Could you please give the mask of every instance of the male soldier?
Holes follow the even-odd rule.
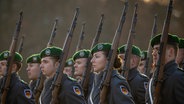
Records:
[[[69,77],[73,77],[74,75],[74,66],[73,68],[74,63],[72,58],[70,58],[66,61],[65,66],[63,72],[64,73],[68,75]]]
[[[139,64],[138,69],[140,73],[145,74],[146,69],[145,68],[147,56],[147,51],[142,51],[141,56],[141,60]]]
[[[22,60],[23,60],[22,56],[18,53],[16,52],[14,57],[11,74],[11,78],[10,85],[7,96],[6,97],[6,104],[34,104],[34,99],[32,93],[32,92],[28,86],[27,82],[26,84],[22,79],[21,80],[18,74],[18,71],[20,71],[22,64]],[[3,76],[2,81],[3,79],[3,83],[6,83],[4,82],[6,78],[5,74],[7,70],[7,59],[9,56],[10,52],[9,51],[5,51],[0,54],[0,76]],[[3,91],[3,84],[0,85],[1,91],[1,95]]]
[[[179,49],[176,59],[177,64],[178,62],[179,67],[184,69],[184,38],[180,38]]]
[[[127,80],[130,86],[131,91],[133,98],[135,102],[135,104],[145,104],[145,94],[147,86],[148,80],[149,80],[147,76],[143,74],[140,73],[137,68],[138,68],[139,63],[141,58],[141,52],[139,48],[137,46],[133,45],[132,47],[130,59],[130,67],[129,71],[128,78]],[[125,49],[126,45],[122,45],[124,46],[119,47],[119,55],[122,59],[124,62]]]
[[[84,50],[80,50],[78,51],[73,55],[74,65],[75,70],[74,73],[75,78],[79,81],[77,82],[81,82],[81,81],[83,77],[83,73],[85,72],[88,59],[90,52],[91,51],[87,50],[83,49]]]
[[[57,69],[59,65],[59,59],[63,49],[56,47],[52,46],[54,47],[48,47],[42,50],[40,54],[41,60],[41,65],[40,65],[42,73],[46,76],[46,80],[45,81],[43,90],[40,97],[40,104],[50,104],[52,97],[52,91],[50,88],[51,85],[55,74]],[[69,77],[65,74],[64,74],[62,78],[61,84],[60,89],[61,87],[58,97],[59,102],[63,104],[84,104],[86,103],[84,98],[81,86],[77,83],[77,81]]]
[[[27,65],[27,69],[25,70],[27,70],[28,78],[31,80],[29,85],[33,93],[34,91],[34,89],[36,85],[36,82],[39,76],[40,70],[40,64],[41,60],[39,56],[39,54],[34,54],[30,56],[29,56],[26,61]]]
[[[76,52],[73,56],[74,64],[75,71],[74,74],[75,78],[77,79],[80,84],[83,78],[84,81],[84,78],[88,77],[89,76],[84,77],[84,73],[85,74],[84,72],[87,70],[90,70],[88,69],[87,68],[87,64],[91,64],[89,63],[91,62],[87,63],[88,61],[89,56],[90,52],[90,50],[82,49],[84,50],[80,50]],[[87,94],[85,96],[86,100],[87,99],[91,91],[94,77],[94,74],[92,73],[90,73],[89,80],[89,86],[88,84]]]
[[[168,38],[167,43],[165,56],[164,71],[164,78],[162,82],[162,86],[160,92],[161,90],[160,99],[160,104],[182,104],[184,101],[184,94],[183,96],[184,88],[184,73],[183,69],[180,69],[177,64],[176,62],[176,58],[178,50],[179,39],[176,35],[168,34]],[[153,58],[157,59],[156,60],[157,63],[159,58],[159,54],[160,42],[161,34],[159,34],[157,35],[151,39],[151,45],[153,48],[153,54],[154,54]],[[153,83],[152,80],[150,83],[150,84],[152,87]],[[154,92],[152,88],[150,87],[150,91],[151,89],[153,93]],[[152,95],[151,93],[150,95]],[[168,99],[169,98],[171,99]]]

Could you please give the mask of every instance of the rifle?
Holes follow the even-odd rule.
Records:
[[[135,36],[135,29],[137,21],[137,12],[138,4],[136,3],[135,5],[134,12],[132,20],[131,29],[130,27],[129,36],[127,41],[127,45],[125,49],[124,66],[123,64],[122,73],[121,73],[127,80],[128,76],[128,75],[130,67],[130,59],[132,51],[133,40]]]
[[[6,103],[6,99],[7,95],[10,85],[11,76],[13,65],[15,53],[16,48],[19,35],[21,27],[23,16],[23,12],[20,12],[19,16],[20,15],[18,22],[16,24],[16,29],[14,34],[13,35],[12,41],[9,51],[10,51],[9,56],[7,60],[7,68],[4,78],[3,85],[4,85],[2,90],[3,90],[1,98],[1,104],[5,104]]]
[[[97,44],[101,33],[104,19],[104,14],[101,14],[101,18],[97,29],[97,32],[93,40],[91,47],[91,49]]]
[[[111,50],[110,50],[107,58],[107,60],[108,58],[107,63],[105,67],[102,79],[100,89],[101,87],[100,96],[100,104],[107,104],[108,102],[107,103],[108,99],[107,101],[107,95],[110,84],[111,76],[114,64],[114,61],[116,57],[117,53],[117,51],[121,35],[124,22],[125,22],[126,15],[128,8],[128,1],[126,0],[124,5],[125,5],[121,15],[119,24],[117,29],[112,43]]]
[[[71,25],[66,37],[65,42],[63,46],[63,52],[61,53],[60,57],[59,61],[60,59],[59,65],[54,76],[54,79],[51,86],[52,94],[52,99],[50,103],[53,104],[59,104],[58,98],[58,94],[60,93],[61,82],[64,74],[63,73],[64,68],[67,57],[69,50],[70,45],[72,40],[74,30],[75,30],[77,20],[79,13],[79,8],[76,8],[75,14]]]
[[[23,48],[24,36],[22,36],[21,39],[20,44],[18,50],[19,53],[22,53]]]
[[[34,89],[35,101],[36,104],[39,104],[39,98],[41,93],[43,89],[45,77],[42,73],[41,68],[40,71],[39,76],[36,82],[36,85]],[[50,38],[47,44],[47,47],[49,47],[53,45],[53,41],[55,37],[57,29],[58,19],[56,18],[54,23]]]
[[[150,60],[152,59],[151,50],[150,45],[151,47],[150,43],[151,42],[149,42],[147,54],[146,62],[144,67],[145,69],[144,74],[148,75],[149,77],[150,72],[148,68],[149,67],[151,67],[152,63]],[[152,30],[151,37],[152,38],[156,35],[157,31],[157,15],[154,16],[154,21]]]
[[[157,104],[161,103],[160,102],[161,96],[160,98],[160,93],[161,89],[164,76],[163,77],[164,73],[163,70],[164,72],[165,59],[166,47],[167,45],[168,35],[170,23],[172,11],[173,5],[172,7],[173,1],[174,0],[170,0],[167,10],[167,14],[165,19],[163,27],[162,34],[160,42],[159,54],[159,58],[157,64],[156,70],[154,78],[154,84],[155,88],[154,97],[154,102],[152,103]]]
[[[83,74],[82,83],[81,83],[84,93],[84,94],[86,98],[88,94],[88,89],[90,77],[91,69],[91,63],[90,62],[92,58],[91,54],[90,53],[87,61],[86,69],[84,73]],[[91,47],[91,50],[94,46],[94,44],[95,46],[98,42],[101,32],[103,24],[104,18],[104,14],[102,14],[100,20],[97,31],[96,35],[93,40]]]
[[[81,48],[81,46],[83,42],[85,33],[84,32],[85,24],[87,23],[83,23],[82,26],[81,32],[77,46],[76,51],[80,50]]]
[[[47,45],[47,47],[49,47],[53,45],[53,40],[55,37],[57,29],[58,21],[57,17],[55,20],[55,21],[51,34],[49,41]]]

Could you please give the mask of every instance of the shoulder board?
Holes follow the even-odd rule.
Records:
[[[77,80],[73,78],[68,76],[68,80],[69,79],[72,81],[77,81]]]
[[[125,80],[125,78],[119,74],[115,74],[115,75],[118,79]]]
[[[140,76],[144,78],[148,78],[149,77],[144,74],[140,73]]]
[[[23,80],[20,80],[22,84],[27,84],[25,85],[29,84]]]
[[[180,68],[177,69],[181,71],[184,72],[184,69]]]

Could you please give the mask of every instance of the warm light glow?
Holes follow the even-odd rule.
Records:
[[[144,2],[148,3],[152,0],[143,0]]]

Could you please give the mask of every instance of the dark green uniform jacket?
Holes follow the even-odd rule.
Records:
[[[131,90],[131,93],[135,102],[135,104],[145,104],[145,95],[149,79],[148,78],[146,75],[142,74],[135,68],[131,69],[130,68],[128,75],[128,82],[130,86]]]
[[[65,74],[64,73],[61,83],[61,89],[59,95],[59,100],[60,104],[86,104],[86,103],[83,93],[82,89],[79,83],[75,80],[73,80]],[[40,104],[50,104],[52,97],[52,92],[50,88],[53,80],[52,78],[50,79],[46,79],[44,85],[44,87],[42,91],[40,100]]]
[[[128,84],[124,77],[121,76],[117,71],[118,70],[114,70],[112,71],[112,75],[111,79],[109,92],[107,96],[108,98],[108,104],[134,104],[134,102],[130,92],[130,89]],[[99,73],[101,74],[95,74],[94,79],[92,91],[91,90],[90,97],[88,99],[88,104],[99,104],[100,102],[100,84],[102,77],[103,73]]]

